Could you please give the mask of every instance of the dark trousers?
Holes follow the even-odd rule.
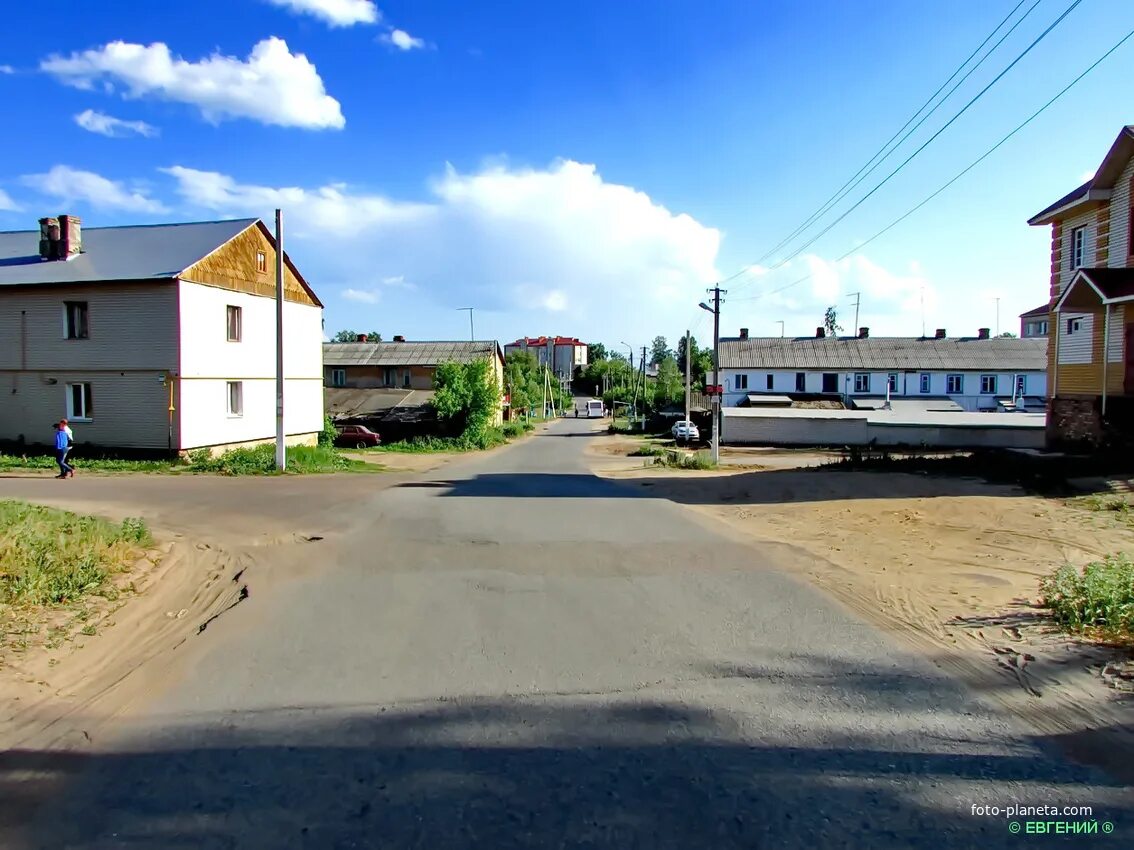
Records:
[[[68,453],[68,449],[56,449],[56,459],[60,469],[60,476],[63,477],[73,471],[73,467],[67,463],[66,458]]]

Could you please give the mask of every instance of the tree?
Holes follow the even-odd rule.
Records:
[[[713,353],[710,347],[703,348],[698,347],[695,337],[690,337],[691,367],[691,383],[704,386],[706,373],[713,369]],[[679,339],[676,359],[676,364],[683,380],[685,371],[685,338]]]
[[[668,357],[673,356],[668,346],[668,343],[665,337],[660,335],[655,337],[651,344],[650,351],[650,364],[659,364]]]
[[[434,380],[435,395],[431,403],[441,420],[449,424],[451,430],[472,444],[482,444],[489,427],[501,401],[498,387],[486,361],[477,360],[463,365],[452,362],[440,364],[435,371]]]
[[[683,398],[684,392],[683,381],[683,375],[677,366],[677,362],[671,355],[662,360],[659,365],[654,397],[655,407],[660,408]]]
[[[607,359],[607,353],[606,346],[601,343],[593,343],[588,346],[588,364]]]
[[[826,335],[834,337],[843,330],[842,326],[838,324],[836,308],[831,306],[826,309],[823,321]]]
[[[1017,338],[1017,334],[1010,332],[1004,332],[998,335],[1001,338]]]
[[[340,330],[332,337],[331,341],[337,343],[343,343],[356,342],[359,335],[355,330]],[[369,342],[381,342],[382,338],[381,334],[377,332],[371,331],[367,336]]]

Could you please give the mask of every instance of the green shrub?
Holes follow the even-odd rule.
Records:
[[[275,446],[269,443],[251,447],[236,448],[212,457],[207,449],[189,452],[189,457],[193,470],[224,475],[260,475],[276,473]],[[359,470],[375,470],[372,465],[347,458],[332,447],[320,445],[316,446],[288,446],[286,457],[287,471],[304,474]]]
[[[1069,565],[1062,566],[1040,582],[1041,606],[1050,610],[1057,623],[1069,632],[1093,632],[1107,638],[1127,640],[1134,639],[1134,565],[1125,554],[1107,555],[1103,560],[1090,563],[1078,571]]]
[[[687,454],[674,450],[663,450],[662,454],[655,459],[656,464],[673,468],[689,470],[712,470],[717,468],[717,464],[714,463],[710,452],[700,451],[693,454]]]
[[[318,445],[325,447],[333,447],[337,436],[337,430],[331,415],[325,415],[324,420],[323,427],[318,437]]]
[[[648,457],[661,458],[667,456],[667,449],[661,446],[654,444],[645,444],[629,454],[630,457]]]

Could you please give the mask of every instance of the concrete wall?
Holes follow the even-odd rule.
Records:
[[[177,390],[177,403],[182,449],[243,443],[273,438],[275,433],[275,301],[271,298],[184,281],[179,285],[179,308],[183,342]],[[317,433],[322,427],[323,414],[322,319],[320,308],[288,300],[284,306],[285,433],[291,435]],[[240,342],[227,342],[227,308],[230,304],[242,308],[242,332]],[[243,415],[230,416],[227,407],[227,382],[238,381],[243,385]]]

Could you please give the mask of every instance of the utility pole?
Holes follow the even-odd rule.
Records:
[[[855,297],[855,321],[852,330],[852,335],[857,336],[859,332],[859,311],[861,299],[861,293],[859,292],[849,294]]]
[[[712,308],[702,301],[698,306],[714,314],[714,334],[713,357],[714,376],[713,380],[714,390],[710,400],[713,414],[712,427],[712,459],[715,464],[719,462],[721,396],[716,389],[721,386],[719,345],[720,341],[719,330],[721,295],[728,293],[717,286],[706,291],[713,294]]]
[[[688,422],[690,421],[691,355],[690,349],[691,339],[691,332],[687,330],[685,342],[685,414],[684,421]]]
[[[782,320],[777,320],[777,322],[780,326],[781,330],[781,338],[783,338],[785,334],[785,322]]]
[[[284,419],[284,354],[283,337],[284,315],[284,274],[283,219],[281,209],[275,209],[276,306],[276,437],[275,460],[276,470],[283,472],[286,468],[286,457]]]
[[[996,309],[995,318],[995,331],[997,337],[1000,333],[999,328],[999,309],[1000,297],[995,297],[995,305]]]
[[[475,335],[473,319],[473,315],[474,307],[466,307],[464,308],[457,308],[457,311],[467,311],[469,315],[470,329],[470,341],[475,341]]]

